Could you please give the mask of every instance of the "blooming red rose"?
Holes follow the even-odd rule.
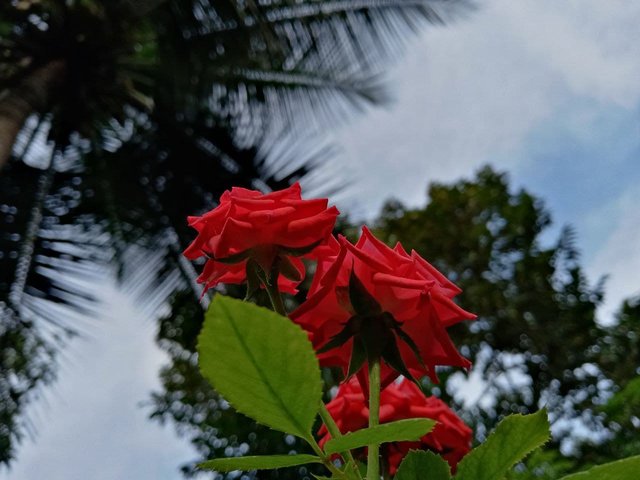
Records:
[[[449,463],[454,472],[457,464],[470,449],[472,437],[472,430],[441,400],[434,396],[426,397],[416,385],[405,379],[389,384],[381,393],[380,402],[380,424],[411,418],[429,418],[438,421],[433,430],[415,442],[399,442],[384,444],[382,448],[382,454],[389,466],[390,474],[394,475],[404,456],[412,449],[431,450],[442,455]],[[327,404],[327,408],[343,434],[367,427],[369,413],[364,393],[358,381],[353,377],[348,381],[341,385],[335,398]],[[319,443],[322,447],[331,438],[326,428],[322,426],[319,432],[321,438]]]
[[[235,187],[224,192],[217,207],[201,216],[188,218],[189,224],[198,231],[198,236],[184,252],[185,257],[193,260],[203,256],[208,258],[198,282],[205,284],[205,291],[220,283],[244,283],[247,279],[246,268],[248,261],[253,260],[269,276],[276,261],[281,276],[277,279],[281,290],[293,293],[297,284],[304,278],[305,269],[301,260],[295,257],[302,255],[313,255],[314,250],[329,239],[339,211],[335,207],[327,208],[328,199],[302,200],[300,184],[296,183],[289,188],[265,194],[258,191]]]
[[[318,262],[317,271],[306,302],[291,314],[291,318],[309,332],[322,366],[341,366],[347,374],[354,373],[354,358],[363,359],[357,332],[377,322],[381,325],[370,337],[388,336],[393,340],[380,347],[383,361],[383,385],[388,384],[400,373],[417,377],[427,375],[437,383],[435,368],[438,364],[470,368],[470,362],[460,355],[447,334],[446,328],[463,320],[476,318],[455,304],[452,299],[461,290],[414,251],[409,255],[399,243],[393,250],[374,237],[365,226],[359,242],[354,246],[343,237],[333,243],[333,255],[327,255]],[[366,380],[361,362],[355,365],[364,384]]]

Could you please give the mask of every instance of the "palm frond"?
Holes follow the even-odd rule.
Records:
[[[186,215],[202,213],[214,207],[218,197],[231,185],[264,190],[280,189],[298,180],[303,181],[321,163],[325,163],[332,150],[322,146],[313,149],[309,145],[276,149],[239,149],[225,130],[194,125],[177,124],[166,119],[159,122],[158,138],[165,139],[151,147],[145,144],[130,144],[109,159],[111,170],[119,171],[117,188],[137,189],[147,202],[121,203],[118,207],[119,217],[123,223],[122,229],[140,233],[134,245],[129,244],[122,267],[123,288],[133,294],[144,310],[150,314],[165,306],[168,298],[177,290],[192,289],[194,299],[199,299],[202,288],[195,283],[196,272],[193,266],[182,257],[181,253],[192,240],[194,234],[185,222]],[[133,156],[140,158],[146,156],[163,160],[150,161],[144,168],[147,180],[142,184],[134,185],[142,177],[141,172],[120,170],[113,164],[121,162],[131,171],[129,159]],[[316,180],[316,189],[322,182],[327,189],[333,184],[325,178]],[[122,199],[128,197],[117,192],[113,197]]]
[[[257,145],[266,135],[300,125],[300,131],[317,130],[351,116],[347,113],[386,100],[380,78],[408,41],[425,23],[440,24],[469,9],[470,0],[303,0],[299,2],[278,1],[142,0],[64,2],[44,1],[5,4],[0,11],[0,28],[8,32],[1,45],[0,88],[8,93],[23,85],[30,75],[54,61],[61,66],[50,93],[52,119],[51,138],[63,149],[75,134],[100,142],[113,120],[123,124],[134,115],[152,110],[156,105],[177,107],[189,121],[207,111],[217,126],[231,128],[241,146]],[[139,14],[149,11],[151,16]]]
[[[387,100],[381,80],[385,71],[402,50],[404,46],[425,23],[440,24],[469,9],[471,2],[456,0],[381,0],[331,1],[307,0],[299,2],[248,2],[193,0],[189,2],[169,2],[157,14],[168,27],[159,37],[161,63],[174,67],[164,89],[176,93],[170,100],[186,106],[185,110],[195,112],[210,111],[218,124],[227,125],[237,134],[239,143],[245,145],[261,141],[264,130],[281,131],[302,125],[301,130],[317,130],[349,117],[349,113]]]
[[[41,386],[46,385],[56,376],[56,353],[71,337],[82,333],[86,319],[94,316],[98,306],[95,285],[100,272],[96,267],[107,263],[99,238],[81,228],[79,219],[71,220],[76,216],[75,177],[71,172],[58,172],[53,165],[43,170],[18,162],[12,162],[4,175],[0,176],[0,347],[2,364],[0,378],[0,434],[1,440],[0,463],[9,461],[17,444],[29,427],[29,421],[23,414],[26,405],[37,396]]]

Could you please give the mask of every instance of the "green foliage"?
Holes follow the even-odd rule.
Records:
[[[640,374],[640,296],[624,302],[616,316],[615,323],[604,328],[598,343],[598,348],[600,352],[598,356],[598,363],[607,375],[618,385],[623,385],[636,376]]]
[[[430,451],[410,451],[403,460],[394,478],[396,480],[449,480],[451,477],[449,465],[443,458]]]
[[[387,202],[377,222],[376,234],[391,245],[401,240],[406,249],[414,249],[464,290],[458,297],[460,305],[479,316],[477,321],[454,326],[448,330],[454,342],[473,363],[474,374],[480,375],[485,384],[482,396],[475,405],[465,407],[466,420],[476,427],[477,436],[481,440],[500,418],[515,412],[530,413],[536,410],[543,400],[555,418],[571,419],[578,417],[593,431],[600,431],[602,427],[593,407],[603,397],[603,373],[595,369],[586,370],[582,367],[588,363],[597,364],[598,339],[602,332],[596,322],[596,309],[602,298],[602,285],[590,286],[580,263],[572,231],[565,227],[556,242],[541,241],[551,226],[551,216],[541,200],[525,190],[513,191],[506,175],[485,167],[472,178],[448,184],[432,183],[428,191],[428,203],[422,208],[410,209],[395,201]],[[441,395],[445,401],[461,400],[449,397],[450,388],[442,388]],[[559,433],[558,439],[571,434],[569,430]],[[446,383],[448,373],[443,371],[441,378]]]
[[[300,455],[284,455],[254,456],[238,457],[215,459],[204,462],[198,465],[198,468],[205,470],[212,470],[222,472],[227,472],[237,470],[245,470],[243,471],[266,469],[274,469],[295,466],[312,463],[323,463],[319,457],[311,455],[302,454]]]
[[[626,300],[617,314],[614,324],[603,327],[603,332],[596,345],[597,363],[609,380],[611,390],[616,392],[603,406],[601,402],[594,410],[604,417],[608,431],[607,441],[584,445],[581,452],[583,463],[595,465],[637,454],[640,450],[640,383],[638,379],[640,360],[640,298]]]
[[[611,398],[603,408],[610,418],[619,422],[630,418],[633,416],[640,417],[640,376],[633,379]]]
[[[456,480],[498,480],[504,478],[510,468],[518,462],[523,460],[525,456],[548,441],[550,437],[549,423],[547,417],[547,411],[543,409],[536,413],[524,416],[518,414],[507,417],[499,423],[494,432],[489,436],[485,442],[465,456],[459,464],[457,473]]]
[[[275,429],[307,439],[311,437],[311,430],[321,401],[322,391],[318,361],[306,333],[288,319],[262,307],[218,295],[211,304],[198,340],[199,363],[202,374],[236,409],[259,422]]]
[[[0,325],[0,389],[0,465],[9,462],[15,453],[16,441],[21,439],[23,433],[21,428],[34,426],[29,424],[27,419],[21,417],[26,406],[33,395],[33,387],[41,382],[49,382],[56,373],[52,361],[54,353],[52,346],[45,341],[34,325],[21,322],[16,316],[4,311],[0,302],[0,315],[3,315],[3,321]],[[4,374],[11,371],[11,375]]]
[[[366,446],[372,444],[377,444],[400,441],[408,441],[417,440],[430,431],[435,426],[436,422],[429,419],[422,418],[418,419],[407,419],[383,424],[349,433],[339,438],[333,438],[327,442],[324,449],[327,454],[333,454]]]
[[[506,475],[507,480],[556,480],[563,475],[575,470],[575,460],[570,458],[563,457],[560,452],[554,449],[537,449],[529,455],[524,462],[519,464]]]
[[[563,477],[561,480],[637,480],[640,470],[640,456],[636,456],[594,467],[586,471]]]

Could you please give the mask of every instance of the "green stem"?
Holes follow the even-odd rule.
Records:
[[[338,438],[343,437],[338,427],[333,418],[329,412],[325,404],[321,401],[321,406],[319,411],[321,419],[329,432],[332,438]],[[346,463],[350,462],[355,466],[357,465],[353,456],[350,450],[340,453]]]
[[[259,273],[259,277],[268,295],[273,308],[275,312],[285,317],[288,315],[280,292],[278,288],[277,282],[279,274],[280,273],[275,269],[269,277],[261,272]]]
[[[277,282],[272,285],[264,285],[267,292],[275,312],[283,316],[287,316],[287,314],[281,294],[277,286]]]
[[[369,361],[369,428],[379,425],[380,395],[380,387],[381,379],[380,364],[379,357]],[[380,465],[379,454],[380,444],[368,445],[367,472],[367,480],[380,480]]]
[[[316,441],[311,435],[310,437],[306,439],[318,457],[320,457],[324,464],[327,468],[335,477],[340,478],[345,478],[345,473],[336,467],[327,455],[325,454]]]

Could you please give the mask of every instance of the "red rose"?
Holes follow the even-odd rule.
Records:
[[[317,271],[307,301],[291,314],[291,318],[309,332],[322,366],[340,366],[347,372],[354,373],[352,364],[349,372],[349,366],[358,337],[353,333],[377,320],[382,325],[372,336],[385,334],[394,341],[383,347],[383,385],[388,384],[400,373],[419,377],[427,375],[436,383],[436,364],[469,368],[471,363],[460,355],[447,334],[446,328],[466,319],[474,319],[474,315],[458,307],[452,300],[461,290],[414,251],[409,255],[399,243],[393,250],[381,242],[365,227],[359,241],[355,246],[342,237],[333,244],[333,255],[327,255],[318,262]],[[356,287],[364,298],[354,304],[353,291],[354,275],[357,280]],[[366,376],[358,367],[359,376],[364,384]],[[357,351],[355,357],[362,358]]]
[[[286,189],[265,194],[260,192],[236,187],[224,192],[217,207],[201,216],[188,218],[189,224],[198,231],[198,236],[184,252],[185,257],[193,260],[203,256],[209,258],[197,282],[205,284],[205,291],[220,283],[242,283],[247,280],[246,265],[250,259],[256,261],[265,274],[270,275],[275,262],[283,276],[279,276],[278,281],[281,290],[293,293],[297,284],[304,278],[305,270],[302,261],[297,256],[311,254],[319,245],[328,241],[339,211],[334,207],[327,208],[328,199],[302,200],[300,185],[297,183]]]
[[[457,464],[470,449],[472,437],[472,430],[441,400],[432,396],[426,397],[416,385],[405,379],[391,384],[381,392],[380,405],[380,424],[411,418],[430,418],[438,422],[432,431],[415,442],[399,442],[383,444],[381,452],[389,467],[390,474],[394,475],[404,456],[411,450],[431,450],[442,455],[449,463],[454,472]],[[368,410],[364,394],[359,383],[354,377],[347,382],[341,385],[335,398],[326,406],[342,433],[352,432],[368,426]],[[319,430],[321,448],[331,438],[325,426]]]

